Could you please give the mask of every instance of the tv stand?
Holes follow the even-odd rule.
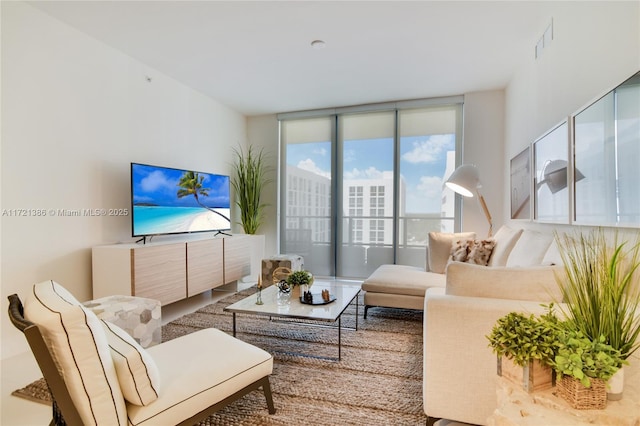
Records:
[[[115,295],[126,295],[144,297],[159,300],[163,306],[239,280],[252,273],[253,247],[256,243],[264,245],[264,239],[254,239],[247,235],[239,235],[232,237],[205,238],[185,241],[166,241],[150,242],[144,245],[133,243],[106,245],[92,248],[93,299]]]
[[[142,242],[143,245],[145,245],[147,240],[145,239],[148,237],[144,236],[141,238],[134,242],[137,244],[141,242]],[[151,236],[150,239],[151,241]]]
[[[220,230],[219,230],[212,236],[222,235],[231,237],[233,235],[231,234],[230,234]]]

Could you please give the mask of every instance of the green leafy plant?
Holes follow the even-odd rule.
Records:
[[[287,283],[292,287],[296,286],[311,285],[313,282],[313,276],[308,271],[302,270],[297,271],[293,271],[287,278]]]
[[[528,316],[521,313],[512,312],[497,320],[490,335],[486,336],[489,341],[489,345],[498,356],[504,356],[512,360],[516,365],[524,366],[533,360],[538,360],[545,365],[549,365],[553,362],[557,345],[557,334],[560,322],[553,312],[553,303],[548,308],[548,313],[537,317],[532,314]]]
[[[640,334],[640,317],[636,315],[640,302],[640,285],[633,285],[640,265],[640,239],[631,245],[627,242],[618,243],[618,233],[612,237],[613,242],[609,244],[602,229],[598,228],[586,235],[581,234],[575,237],[555,235],[564,264],[565,276],[558,279],[567,308],[563,310],[574,328],[593,341],[600,341],[602,337],[607,344],[620,351],[621,359],[626,359],[637,350],[640,345],[638,338]]]
[[[558,349],[552,365],[560,378],[564,375],[576,378],[586,387],[591,387],[591,378],[597,378],[606,381],[616,372],[624,361],[620,352],[605,342],[605,336],[593,340],[585,336],[581,331],[567,329],[558,335]]]
[[[231,183],[235,191],[236,203],[240,209],[241,217],[241,224],[246,234],[255,234],[263,222],[264,218],[264,208],[268,205],[261,202],[261,197],[264,187],[272,181],[266,177],[269,170],[266,164],[266,156],[261,148],[258,152],[250,145],[246,152],[241,149],[234,149],[236,157],[235,168],[235,175],[232,176]]]

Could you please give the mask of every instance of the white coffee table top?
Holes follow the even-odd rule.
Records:
[[[268,316],[327,321],[336,321],[361,290],[360,283],[333,281],[324,281],[316,279],[310,290],[318,298],[323,289],[328,289],[331,295],[336,297],[335,301],[322,305],[314,305],[304,304],[294,296],[284,296],[278,292],[277,286],[273,285],[262,290],[262,305],[256,304],[257,294],[253,294],[223,309],[235,313],[243,313]]]

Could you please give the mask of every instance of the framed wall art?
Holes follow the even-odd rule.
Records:
[[[529,146],[510,160],[510,186],[511,208],[511,219],[531,219],[531,161],[530,148]]]
[[[535,141],[533,145],[534,161],[534,219],[539,222],[562,223],[569,223],[570,214],[569,210],[570,200],[569,181],[568,177],[569,163],[568,159],[569,145],[568,121],[564,120]]]

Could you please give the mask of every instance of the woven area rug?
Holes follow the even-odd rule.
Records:
[[[262,391],[254,391],[201,422],[201,426],[226,425],[424,425],[426,419],[422,407],[422,312],[396,309],[371,309],[365,321],[362,316],[363,308],[360,304],[357,332],[343,327],[355,327],[355,305],[350,305],[342,316],[342,360],[338,362],[327,358],[337,358],[338,332],[334,327],[315,327],[287,321],[271,321],[266,317],[237,314],[237,337],[272,353],[275,359],[271,383],[277,413],[269,416]],[[255,289],[248,289],[178,319],[162,327],[164,342],[209,326],[232,333],[232,315],[223,311],[225,307],[253,293]],[[38,381],[17,392],[31,399],[41,399],[48,397],[45,383]]]

